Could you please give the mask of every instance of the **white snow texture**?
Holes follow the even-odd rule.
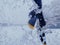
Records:
[[[28,15],[30,11],[38,7],[37,4],[35,4],[33,0],[0,0],[0,45],[42,45],[42,44],[38,36],[37,31],[36,29],[33,30],[28,27],[28,22],[29,18]],[[60,29],[57,29],[55,28],[59,27],[60,28],[60,0],[42,0],[43,8],[42,7],[43,11],[43,14],[45,19],[47,23],[46,27],[48,28],[46,29],[45,29],[47,33],[46,34],[46,39],[47,45],[60,45]],[[52,29],[48,27],[53,27],[54,25],[55,29],[53,29]],[[48,33],[51,31],[52,31],[52,33]]]

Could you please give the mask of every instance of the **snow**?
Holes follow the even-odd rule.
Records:
[[[60,41],[60,29],[50,29],[52,32],[52,34],[46,34],[47,45],[60,45],[59,43]]]
[[[35,29],[33,30],[29,28],[27,23],[28,23],[29,18],[28,15],[30,11],[38,7],[33,1],[34,0],[0,0],[0,45],[42,45],[42,44],[38,36],[37,30]],[[56,29],[56,28],[60,28],[60,12],[59,14],[60,10],[60,1],[58,0],[49,0],[45,1],[47,0],[42,0],[43,6],[43,11],[44,17],[47,22],[47,26],[46,24],[47,29],[45,29],[46,31],[46,37],[47,45],[60,45],[60,29]],[[53,28],[55,29],[52,29]]]
[[[0,45],[42,45],[42,43],[40,42],[39,37],[38,38],[37,31],[36,30],[29,30],[29,29],[26,29],[24,28],[24,31],[21,26],[9,26],[9,27],[7,26],[6,27],[0,27]],[[60,29],[46,29],[46,30],[49,30],[52,31],[52,33],[46,33],[46,41],[47,41],[47,45],[60,45]],[[27,28],[27,26],[25,26]],[[24,27],[24,26],[23,26]]]

